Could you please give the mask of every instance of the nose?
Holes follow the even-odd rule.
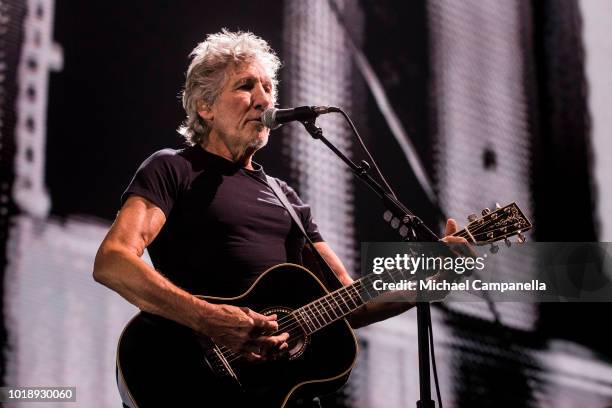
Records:
[[[272,95],[266,92],[262,84],[258,82],[253,89],[252,98],[253,105],[257,110],[264,111],[272,105]]]

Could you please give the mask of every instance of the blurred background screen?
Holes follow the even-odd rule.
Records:
[[[279,106],[339,105],[349,113],[400,200],[440,234],[444,214],[465,224],[467,214],[515,200],[536,226],[527,238],[537,241],[612,241],[612,76],[612,3],[606,0],[464,0],[380,1],[322,0],[250,2],[227,0],[221,2],[165,1],[98,2],[47,0],[0,0],[0,242],[2,383],[13,386],[77,386],[77,407],[121,406],[115,382],[115,348],[123,326],[138,310],[120,297],[93,281],[91,274],[96,250],[119,209],[121,195],[141,162],[158,149],[185,146],[176,129],[185,117],[179,99],[191,49],[208,34],[226,29],[250,31],[268,41],[282,60]],[[612,335],[605,322],[612,303],[524,303],[435,304],[432,313],[440,385],[445,407],[487,406],[582,407],[612,407]],[[271,133],[269,145],[255,156],[268,173],[288,181],[310,205],[323,235],[354,276],[359,276],[359,242],[398,240],[400,235],[383,219],[384,207],[323,144],[312,139],[300,125],[289,124]],[[415,311],[357,331],[362,353],[346,387],[323,400],[326,407],[390,408],[412,406],[419,396]],[[328,138],[356,161],[365,158],[342,118],[328,115],[317,120]],[[519,276],[535,276],[535,255],[507,261],[502,267]],[[73,407],[73,403],[47,405]]]

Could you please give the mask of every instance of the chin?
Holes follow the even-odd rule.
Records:
[[[251,145],[251,147],[257,150],[267,145],[269,136],[269,132],[267,132],[263,134],[259,134],[256,138],[252,140]]]

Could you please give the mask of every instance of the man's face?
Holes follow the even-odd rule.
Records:
[[[249,62],[234,66],[229,66],[226,71],[225,84],[212,106],[205,108],[198,113],[211,125],[211,131],[208,138],[208,147],[217,148],[222,145],[226,148],[234,159],[253,153],[267,143],[269,131],[260,121],[260,117],[264,110],[272,106],[272,82],[262,66],[257,62]]]

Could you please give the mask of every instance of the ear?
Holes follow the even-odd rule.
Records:
[[[202,102],[198,103],[198,110],[197,112],[200,117],[206,121],[211,121],[214,119],[214,115],[212,110],[210,106],[205,104],[203,103],[205,102]]]

